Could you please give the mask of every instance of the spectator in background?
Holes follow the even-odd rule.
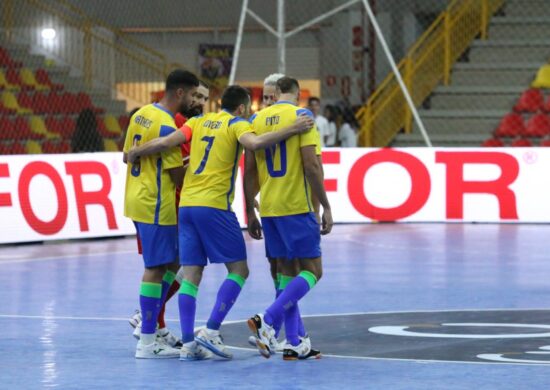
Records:
[[[339,115],[339,111],[337,107],[332,105],[327,105],[324,110],[325,117],[328,121],[327,131],[325,134],[324,146],[328,147],[332,147],[336,146],[337,138],[337,125],[336,121],[337,121]]]
[[[73,153],[88,152],[93,152],[104,151],[104,147],[103,140],[98,131],[98,126],[95,114],[91,109],[83,109],[79,115],[76,124],[76,128],[71,141],[71,149]]]
[[[328,136],[329,132],[329,121],[321,113],[321,105],[319,97],[310,97],[308,100],[308,107],[313,114],[315,119],[316,126],[320,134],[321,140],[321,145],[322,147],[326,146],[326,140]]]
[[[342,115],[342,124],[339,129],[338,134],[338,140],[341,147],[357,147],[357,138],[356,129],[358,128],[358,124],[355,117],[353,113],[350,109],[344,109]]]

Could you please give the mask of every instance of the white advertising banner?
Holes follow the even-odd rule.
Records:
[[[550,222],[550,148],[474,148],[342,149],[334,148],[323,151],[325,184],[336,223],[366,223],[374,221],[434,222],[518,222],[539,223]],[[0,243],[10,243],[62,239],[126,235],[135,233],[132,222],[123,216],[124,191],[126,170],[120,152],[83,154],[0,156]],[[244,206],[241,162],[233,208],[244,227]]]

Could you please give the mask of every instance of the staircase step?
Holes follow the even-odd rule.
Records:
[[[470,85],[481,86],[479,85],[488,86],[512,85],[519,86],[528,86],[534,78],[536,74],[536,69],[486,69],[464,68],[459,68],[453,69],[451,76],[451,84],[458,86]]]
[[[471,63],[490,63],[495,64],[512,62],[517,61],[520,57],[523,61],[530,62],[536,62],[542,65],[547,62],[547,61],[550,56],[550,39],[543,45],[520,45],[510,44],[510,41],[506,44],[499,45],[492,41],[491,44],[484,45],[478,44],[471,47],[468,57]]]
[[[498,93],[486,94],[447,94],[435,93],[430,99],[430,108],[436,110],[448,110],[452,109],[469,110],[474,110],[478,109],[485,110],[489,110],[493,109],[500,110],[507,110],[515,104],[520,94],[519,93],[503,94]]]

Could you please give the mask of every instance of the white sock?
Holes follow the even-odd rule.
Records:
[[[151,334],[147,334],[141,333],[140,337],[140,341],[142,344],[143,345],[149,345],[155,342],[156,335],[155,333]]]
[[[207,335],[210,337],[214,337],[219,335],[220,333],[220,331],[219,330],[215,330],[207,328],[206,329]]]

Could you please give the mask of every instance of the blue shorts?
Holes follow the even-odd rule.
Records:
[[[148,268],[169,264],[177,260],[178,250],[178,242],[177,225],[161,225],[149,224],[133,221],[136,228],[137,234],[141,242],[142,251],[145,267]]]
[[[276,217],[261,217],[262,225],[265,238],[266,256],[270,258],[284,258],[290,260],[298,258],[304,259],[311,258],[317,258],[321,256],[320,241],[320,227],[313,212],[304,214]]]
[[[212,263],[228,263],[237,261],[246,260],[246,248],[242,232],[236,216],[234,212],[208,207],[195,207],[180,207],[179,212],[178,232],[179,234],[180,264],[191,266],[206,266],[208,260]]]

